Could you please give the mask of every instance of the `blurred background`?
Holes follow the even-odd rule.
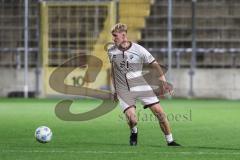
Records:
[[[78,56],[78,60],[63,66],[77,68],[67,76],[65,84],[82,87],[87,65],[86,55],[93,55],[103,60],[103,66],[95,82],[84,84],[88,87],[104,90],[110,90],[111,86],[109,65],[107,54],[104,48],[105,44],[112,41],[110,31],[111,27],[118,22],[124,23],[128,25],[129,40],[138,43],[147,49],[160,63],[168,66],[167,78],[175,87],[175,97],[192,98],[207,98],[240,99],[240,17],[240,0],[70,0],[50,0],[0,0],[0,97],[36,97],[43,98],[48,97],[67,96],[54,91],[49,85],[49,77],[56,68],[71,58]]]

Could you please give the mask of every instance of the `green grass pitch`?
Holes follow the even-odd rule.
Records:
[[[128,143],[129,131],[120,109],[118,108],[99,118],[83,122],[68,122],[60,120],[55,115],[54,110],[56,103],[60,100],[42,100],[32,99],[28,100],[20,99],[0,99],[0,159],[5,160],[43,160],[92,160],[96,159],[113,160],[128,159],[139,160],[154,159],[167,160],[171,159],[182,160],[201,160],[214,159],[219,160],[227,159],[231,160],[240,158],[240,140],[239,136],[240,132],[240,101],[214,100],[185,100],[181,99],[171,100],[162,100],[161,103],[169,118],[175,139],[184,146],[177,148],[171,148],[166,146],[165,140],[160,130],[157,122],[151,115],[150,110],[143,110],[139,103],[136,111],[139,116],[139,143],[137,147],[130,147]],[[45,125],[51,128],[53,132],[53,138],[51,142],[46,144],[42,144],[37,142],[34,137],[34,132],[37,126]],[[71,107],[71,111],[75,113],[82,112],[90,110],[98,105],[100,101],[94,100],[76,100]]]

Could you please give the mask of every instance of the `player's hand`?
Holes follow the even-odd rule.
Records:
[[[165,81],[162,81],[162,87],[164,96],[166,93],[167,93],[171,95],[172,97],[174,94],[173,86],[169,83]]]

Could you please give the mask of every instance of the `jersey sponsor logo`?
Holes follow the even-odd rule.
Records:
[[[131,54],[129,57],[131,60],[135,57]]]
[[[120,64],[120,68],[124,68],[126,63],[125,61],[121,61]]]

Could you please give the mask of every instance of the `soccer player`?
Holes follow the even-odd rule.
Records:
[[[112,29],[111,32],[113,37],[114,45],[108,49],[108,54],[111,64],[113,85],[114,85],[115,92],[114,94],[115,100],[119,100],[120,106],[127,118],[131,133],[130,134],[130,145],[133,146],[137,145],[138,130],[137,125],[136,108],[135,104],[137,99],[141,101],[145,108],[149,108],[157,118],[159,122],[161,129],[165,136],[168,146],[181,146],[173,140],[173,136],[170,129],[169,123],[162,108],[159,103],[159,99],[153,91],[153,90],[143,77],[142,72],[143,64],[147,64],[157,70],[159,74],[159,80],[164,81],[164,89],[168,91],[172,95],[172,91],[167,82],[160,66],[155,60],[153,56],[143,47],[135,43],[128,41],[127,34],[127,28],[126,24],[117,23]]]

